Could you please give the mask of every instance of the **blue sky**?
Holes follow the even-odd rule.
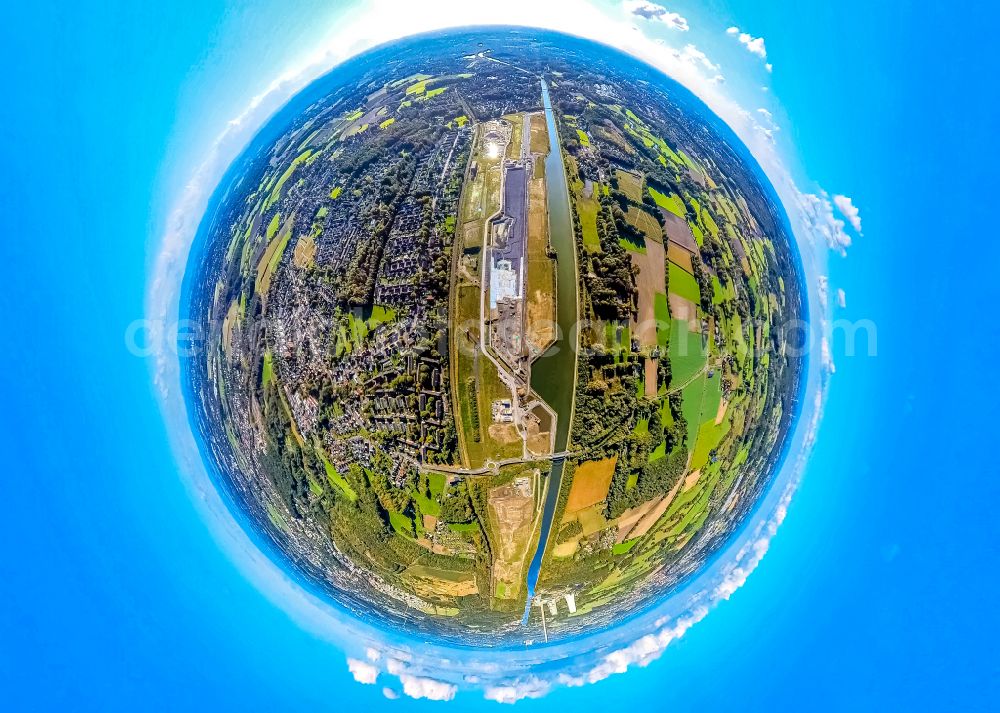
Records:
[[[527,710],[566,704],[584,710],[646,703],[662,709],[987,710],[998,696],[996,577],[998,470],[993,453],[998,331],[992,317],[998,249],[992,235],[997,61],[988,51],[997,12],[970,7],[946,13],[923,4],[842,3],[804,9],[797,3],[665,3],[690,27],[686,32],[647,20],[627,20],[680,51],[692,43],[725,77],[726,96],[752,114],[764,107],[776,118],[776,153],[803,193],[847,194],[861,210],[864,234],[827,260],[831,290],[844,289],[847,306],[832,315],[873,321],[878,331],[877,356],[849,358],[834,338],[832,376],[818,441],[783,524],[747,583],[644,668],[518,704]],[[124,348],[126,327],[147,313],[148,279],[177,199],[225,126],[275,79],[361,13],[355,8],[319,3],[183,3],[16,8],[0,46],[12,70],[0,112],[0,186],[7,224],[0,246],[7,270],[0,298],[7,342],[0,457],[6,496],[0,601],[0,697],[13,709],[241,708],[387,706],[429,710],[442,704],[384,697],[381,687],[356,685],[339,650],[270,599],[232,558],[231,547],[204,516],[212,496],[181,476],[147,363]],[[748,51],[731,26],[765,41],[767,60]],[[480,694],[459,692],[458,703],[480,706]],[[626,18],[620,4],[606,4],[601,11]]]

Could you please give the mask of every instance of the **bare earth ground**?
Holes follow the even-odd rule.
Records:
[[[527,419],[527,448],[531,453],[542,455],[551,453],[553,447],[551,430],[552,426],[551,415],[540,406],[536,406],[532,413],[538,420],[537,424],[533,419]]]
[[[521,439],[514,424],[497,423],[493,423],[488,426],[488,431],[490,438],[504,445],[519,442]]]
[[[720,402],[716,416],[714,421],[715,425],[720,425],[723,421],[727,412],[728,404],[727,400],[723,398]]]
[[[523,580],[522,573],[525,555],[531,540],[535,510],[532,492],[537,477],[532,479],[532,485],[526,492],[512,483],[489,490],[489,513],[495,524],[493,579],[495,590],[497,583],[505,583],[507,597],[512,598],[516,596]]]

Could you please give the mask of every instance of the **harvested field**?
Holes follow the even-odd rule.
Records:
[[[629,535],[629,539],[641,537],[649,532],[649,531],[663,515],[677,494],[683,481],[679,480],[667,495],[660,501],[646,514],[639,521]]]
[[[576,513],[576,517],[582,528],[583,537],[587,537],[603,529],[607,526],[607,522],[603,515],[603,509],[599,504],[595,504]]]
[[[668,297],[671,315],[675,319],[687,322],[688,330],[692,332],[696,332],[700,331],[700,325],[697,313],[697,306],[692,302],[671,291]]]
[[[641,348],[652,348],[657,345],[656,312],[655,305],[657,293],[663,293],[665,288],[664,249],[662,243],[648,241],[646,254],[631,254],[632,262],[640,269],[637,277],[638,299],[638,309],[633,333],[638,340]]]
[[[622,513],[617,520],[618,530],[617,542],[620,543],[627,539],[629,534],[643,517],[659,504],[663,498],[663,495],[652,499],[633,508],[629,508]]]
[[[660,225],[653,216],[643,209],[630,205],[626,217],[627,222],[639,230],[643,232],[648,242],[652,241],[659,242],[663,242],[663,232]]]
[[[539,112],[531,114],[530,123],[530,129],[531,133],[530,142],[530,149],[532,153],[543,155],[547,155],[549,150],[549,142],[547,128],[545,121],[544,114]]]
[[[578,465],[573,474],[572,486],[565,509],[565,513],[574,513],[604,501],[607,497],[608,491],[617,461],[617,454],[606,459],[595,461],[586,461]]]
[[[297,268],[309,268],[314,262],[316,250],[316,243],[311,234],[300,238],[296,243],[293,255],[293,261]]]
[[[283,222],[276,236],[268,244],[257,266],[257,278],[255,286],[255,291],[263,301],[266,301],[271,279],[279,263],[285,248],[291,237],[295,217],[294,213]]]
[[[436,567],[421,565],[412,565],[403,574],[403,578],[419,596],[435,598],[468,596],[478,594],[478,590],[474,573],[470,571],[463,572],[441,569]]]
[[[657,382],[658,360],[647,357],[644,362],[644,395],[648,398],[655,398],[657,394]]]
[[[616,171],[619,189],[631,200],[641,204],[643,196],[642,191],[643,177],[633,172],[620,169]]]
[[[555,339],[556,309],[555,297],[556,291],[555,263],[548,257],[548,233],[545,182],[544,178],[534,178],[529,183],[529,207],[527,245],[527,290],[526,337],[530,354],[535,355],[542,354]]]
[[[669,260],[685,271],[693,274],[692,259],[692,254],[687,250],[683,248],[675,242],[669,241],[667,251],[667,256]]]
[[[695,470],[685,477],[682,488],[682,492],[686,492],[696,485],[701,474],[700,468],[699,470]]]
[[[573,556],[578,548],[580,539],[582,538],[582,534],[566,542],[560,543],[555,546],[552,551],[552,556],[558,558],[567,558]]]
[[[665,221],[665,232],[669,240],[684,248],[691,253],[698,251],[698,246],[695,240],[690,227],[686,220],[675,215],[669,211],[662,211]]]

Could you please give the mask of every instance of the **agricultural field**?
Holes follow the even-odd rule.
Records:
[[[618,169],[615,174],[618,184],[618,188],[632,201],[636,203],[641,203],[643,195],[643,176],[629,171]]]

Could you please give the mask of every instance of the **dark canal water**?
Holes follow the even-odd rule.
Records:
[[[577,320],[577,274],[575,246],[568,188],[556,124],[545,79],[541,83],[543,103],[549,138],[549,153],[545,162],[545,172],[550,241],[557,254],[557,321],[559,326],[558,341],[532,365],[531,386],[558,414],[554,452],[563,452],[567,447],[572,416],[576,366],[575,334],[573,327]],[[543,510],[539,543],[529,567],[527,578],[528,597],[523,622],[527,621],[560,489],[564,461],[560,459],[553,462],[548,482]]]

